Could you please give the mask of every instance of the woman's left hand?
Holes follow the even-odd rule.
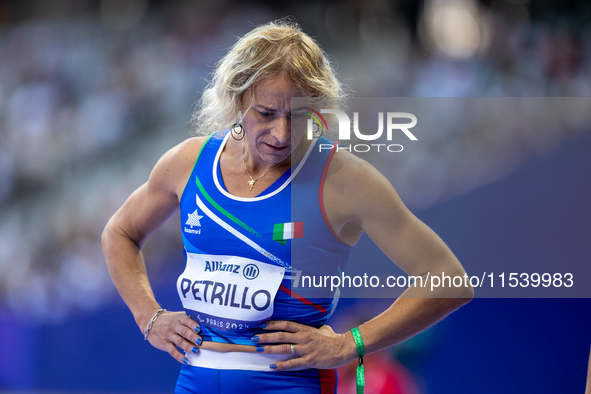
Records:
[[[253,342],[257,344],[256,351],[267,354],[291,354],[293,345],[294,354],[299,357],[271,364],[271,369],[284,370],[312,368],[323,369],[334,368],[345,364],[354,359],[357,354],[356,346],[351,333],[339,334],[335,333],[330,326],[326,325],[316,328],[289,321],[268,321],[265,326],[260,327],[266,330],[272,330],[276,332],[261,334],[253,337]]]

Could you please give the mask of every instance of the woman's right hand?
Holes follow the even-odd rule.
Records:
[[[172,357],[181,363],[187,363],[185,356],[179,349],[183,350],[188,353],[198,353],[202,340],[201,336],[197,333],[201,331],[199,324],[184,312],[169,312],[165,311],[160,314],[153,324],[148,334],[147,340],[157,349],[168,352]],[[155,315],[153,313],[150,318]]]

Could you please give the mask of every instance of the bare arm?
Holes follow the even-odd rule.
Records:
[[[189,176],[196,153],[202,141],[195,139],[185,142],[167,152],[156,165],[150,176],[148,182],[138,188],[108,222],[101,237],[104,254],[111,277],[116,287],[131,311],[138,326],[143,333],[151,318],[160,307],[155,298],[149,282],[142,254],[140,248],[146,237],[160,226],[178,209],[180,196]],[[161,314],[147,337],[155,347],[168,352],[176,359],[182,362],[183,355],[176,349],[176,345],[186,351],[195,351],[195,343],[200,343],[201,339],[194,330],[197,324],[182,312]]]
[[[409,275],[425,277],[444,273],[449,276],[463,276],[465,272],[458,260],[440,238],[405,207],[392,186],[378,171],[364,161],[345,153],[335,155],[331,164],[324,191],[325,208],[331,224],[341,240],[351,245],[355,244],[364,230],[367,234],[386,255]],[[474,290],[469,286],[457,288],[439,288],[432,292],[429,287],[410,287],[383,313],[359,327],[367,354],[392,345],[410,337],[430,326],[470,300]],[[260,342],[273,343],[295,343],[299,358],[277,363],[277,369],[286,369],[306,367],[328,368],[345,364],[357,356],[355,343],[350,332],[338,336],[327,325],[318,330],[291,322],[269,322],[267,328],[271,330],[283,330],[288,332],[260,335]],[[288,345],[265,346],[265,353],[287,353],[291,350]]]
[[[349,241],[363,230],[387,256],[408,274],[426,279],[427,273],[432,277],[443,273],[451,277],[464,275],[465,271],[451,251],[438,236],[407,209],[388,180],[367,163],[357,159],[353,175],[346,178],[360,185],[348,204],[343,199],[343,194],[333,196],[339,207],[349,207],[350,211],[342,210],[340,214],[352,219],[343,223],[340,234]],[[432,292],[429,286],[421,287],[417,286],[408,288],[395,302],[391,307],[379,316],[359,327],[367,352],[372,352],[397,343],[414,335],[435,323],[457,308],[470,301],[473,295],[472,287],[438,287]],[[344,187],[353,188],[352,184],[348,183]]]

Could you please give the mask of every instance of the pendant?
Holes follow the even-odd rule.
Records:
[[[252,179],[249,181],[248,182],[250,186],[250,190],[248,191],[251,191],[256,181],[257,180]]]

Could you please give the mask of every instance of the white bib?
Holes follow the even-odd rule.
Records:
[[[199,323],[225,331],[240,331],[255,327],[272,316],[274,308],[274,299],[283,278],[285,269],[281,267],[246,258],[234,256],[196,254],[187,252],[187,263],[184,271],[177,280],[177,290],[184,308],[196,311]]]

